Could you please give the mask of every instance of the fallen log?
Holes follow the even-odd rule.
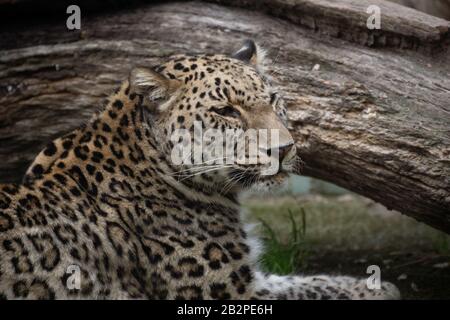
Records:
[[[304,174],[332,182],[363,195],[444,231],[450,234],[450,41],[449,22],[391,3],[379,0],[343,0],[339,2],[328,0],[274,0],[241,2],[230,0],[218,4],[199,2],[156,4],[141,4],[135,7],[83,17],[81,31],[67,31],[64,19],[59,18],[52,22],[34,21],[32,27],[18,23],[0,31],[0,181],[19,181],[30,161],[46,143],[80,125],[102,106],[102,100],[125,78],[132,67],[156,65],[173,53],[230,53],[246,38],[253,38],[266,48],[272,60],[269,71],[277,81],[289,104],[290,124],[306,166]],[[374,3],[380,6],[383,20],[381,30],[367,30],[367,6]]]

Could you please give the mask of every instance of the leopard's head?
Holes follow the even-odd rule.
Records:
[[[171,160],[177,179],[189,179],[195,183],[215,188],[222,192],[235,191],[248,187],[265,189],[273,185],[281,183],[290,172],[297,172],[301,162],[297,155],[294,141],[286,126],[287,121],[285,105],[280,93],[271,85],[270,80],[264,73],[264,51],[249,39],[244,45],[231,56],[216,55],[177,56],[166,63],[154,69],[138,68],[132,71],[130,78],[131,87],[144,98],[144,103],[151,111],[161,149]]]

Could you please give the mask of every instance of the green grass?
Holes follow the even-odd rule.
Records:
[[[450,257],[450,236],[449,236],[446,234],[442,233],[438,235],[436,240],[432,243],[434,243],[434,249],[438,254],[445,255],[449,255]]]
[[[265,251],[264,255],[262,256],[261,265],[264,271],[281,275],[285,275],[295,273],[298,269],[306,266],[308,247],[305,241],[306,227],[306,215],[303,209],[301,207],[295,215],[301,217],[301,222],[300,227],[294,218],[294,212],[292,210],[288,210],[288,216],[284,217],[290,225],[290,232],[286,241],[281,240],[272,227],[265,220],[260,219],[264,230],[263,231],[264,235],[263,239],[264,243]]]
[[[260,229],[256,230],[263,239],[265,246],[265,252],[262,257],[261,265],[264,271],[281,275],[302,273],[307,274],[342,274],[360,277],[366,276],[366,265],[376,264],[382,267],[383,278],[398,285],[405,299],[448,299],[450,292],[448,288],[449,278],[449,269],[435,266],[450,262],[450,236],[399,213],[386,211],[364,198],[346,195],[342,197],[306,196],[296,198],[289,196],[274,198],[250,198],[243,202],[248,212],[247,222],[260,222]],[[408,275],[402,280],[398,277]]]
[[[337,250],[341,249],[350,250],[374,250],[381,249],[425,251],[436,252],[440,254],[450,254],[450,236],[443,233],[413,219],[399,213],[381,212],[379,208],[359,197],[354,197],[350,199],[331,197],[307,197],[301,198],[283,197],[270,199],[248,199],[243,203],[250,213],[248,219],[253,222],[263,220],[265,227],[266,245],[272,255],[290,256],[278,264],[283,264],[282,271],[292,270],[292,267],[284,266],[290,264],[292,260],[299,259],[295,257],[297,244],[304,250],[309,247],[317,251],[321,248]],[[306,219],[308,223],[307,233],[296,229],[299,234],[293,234],[293,226],[300,226],[300,230],[304,230]]]

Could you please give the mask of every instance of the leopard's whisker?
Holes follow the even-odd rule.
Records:
[[[219,170],[225,168],[231,167],[231,165],[229,166],[224,166],[216,167],[211,169],[200,171],[190,175],[188,175],[184,177],[180,180],[178,181],[182,181],[189,178],[200,175],[205,173]]]
[[[187,172],[188,173],[193,171],[195,172],[200,171],[205,169],[218,168],[223,167],[223,165],[207,165],[205,166],[199,166],[188,168],[184,170],[176,171],[171,173],[170,175],[178,175],[181,173],[183,173]]]

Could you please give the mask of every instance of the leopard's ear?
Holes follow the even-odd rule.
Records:
[[[152,102],[162,101],[167,100],[179,87],[181,83],[177,80],[167,79],[162,75],[152,70],[144,68],[136,68],[131,71],[129,78],[129,82],[131,87],[136,93],[141,95],[145,98]]]
[[[255,66],[256,67],[264,67],[265,57],[265,51],[252,40],[246,40],[240,49],[233,53],[232,57]]]

